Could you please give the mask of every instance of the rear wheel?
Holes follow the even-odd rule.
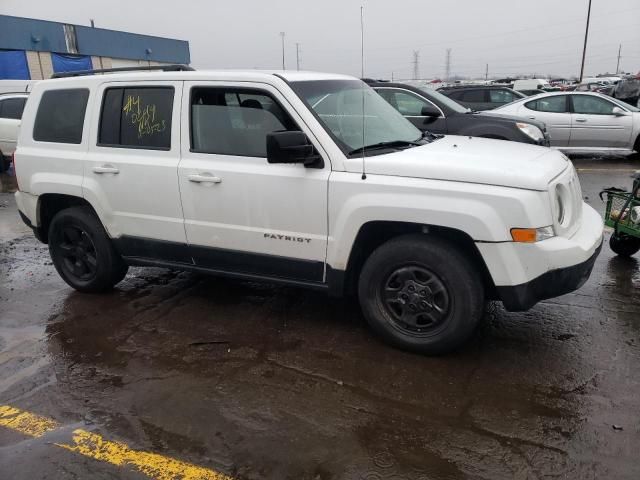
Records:
[[[440,354],[448,352],[462,345],[473,332],[482,315],[484,300],[483,284],[472,264],[463,254],[440,239],[419,235],[407,235],[387,242],[373,252],[364,264],[359,281],[359,299],[364,314],[373,330],[389,343],[406,350],[429,354]]]
[[[109,290],[126,276],[128,267],[115,250],[105,230],[93,212],[89,207],[73,207],[58,212],[51,221],[48,234],[50,255],[56,269],[65,282],[77,290],[84,292],[101,292]]]
[[[612,251],[618,255],[628,257],[632,256],[640,250],[640,238],[632,237],[628,235],[622,234],[613,234],[610,238],[609,244]]]

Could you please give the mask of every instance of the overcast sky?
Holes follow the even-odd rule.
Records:
[[[296,42],[300,44],[301,69],[360,75],[360,6],[364,5],[365,41],[365,76],[383,78],[411,78],[413,74],[413,51],[419,51],[419,72],[421,79],[444,76],[446,49],[451,47],[451,74],[484,77],[485,65],[489,63],[489,75],[529,74],[578,75],[588,0],[313,0],[231,0],[184,0],[180,1],[154,0],[1,0],[0,13],[12,15],[88,25],[91,17],[99,27],[189,40],[192,63],[196,68],[281,68],[281,31],[285,31],[286,68],[296,68]],[[619,44],[622,44],[621,70],[640,72],[640,0],[593,0],[585,75],[615,71]]]

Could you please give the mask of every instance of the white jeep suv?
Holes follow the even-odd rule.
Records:
[[[603,223],[597,212],[583,202],[576,172],[564,154],[547,148],[489,139],[424,135],[362,81],[343,75],[297,72],[184,71],[178,67],[169,71],[81,75],[38,82],[27,102],[15,160],[19,191],[16,196],[21,216],[41,241],[48,243],[54,265],[66,283],[83,292],[105,291],[123,279],[130,265],[164,266],[254,280],[258,279],[323,290],[335,295],[356,293],[372,329],[397,347],[426,353],[442,353],[458,346],[471,335],[482,315],[485,299],[500,299],[508,310],[526,310],[540,300],[577,290],[587,279],[601,247]]]

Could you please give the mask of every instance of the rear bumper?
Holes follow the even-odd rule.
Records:
[[[591,257],[584,262],[570,267],[562,268],[547,272],[531,281],[515,286],[505,286],[497,287],[497,292],[505,307],[509,311],[522,311],[527,310],[542,300],[559,296],[572,292],[582,287],[589,277],[602,247],[602,241]]]

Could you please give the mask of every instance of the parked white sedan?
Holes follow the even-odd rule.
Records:
[[[28,95],[19,93],[17,94],[8,94],[0,95],[0,172],[4,171],[8,164],[8,160],[4,157],[10,157],[14,153],[16,146],[18,132],[24,108]]]
[[[640,152],[640,109],[607,96],[590,92],[551,92],[519,100],[492,111],[497,114],[517,115],[525,118],[539,120],[547,125],[551,146],[567,151],[599,151]]]

